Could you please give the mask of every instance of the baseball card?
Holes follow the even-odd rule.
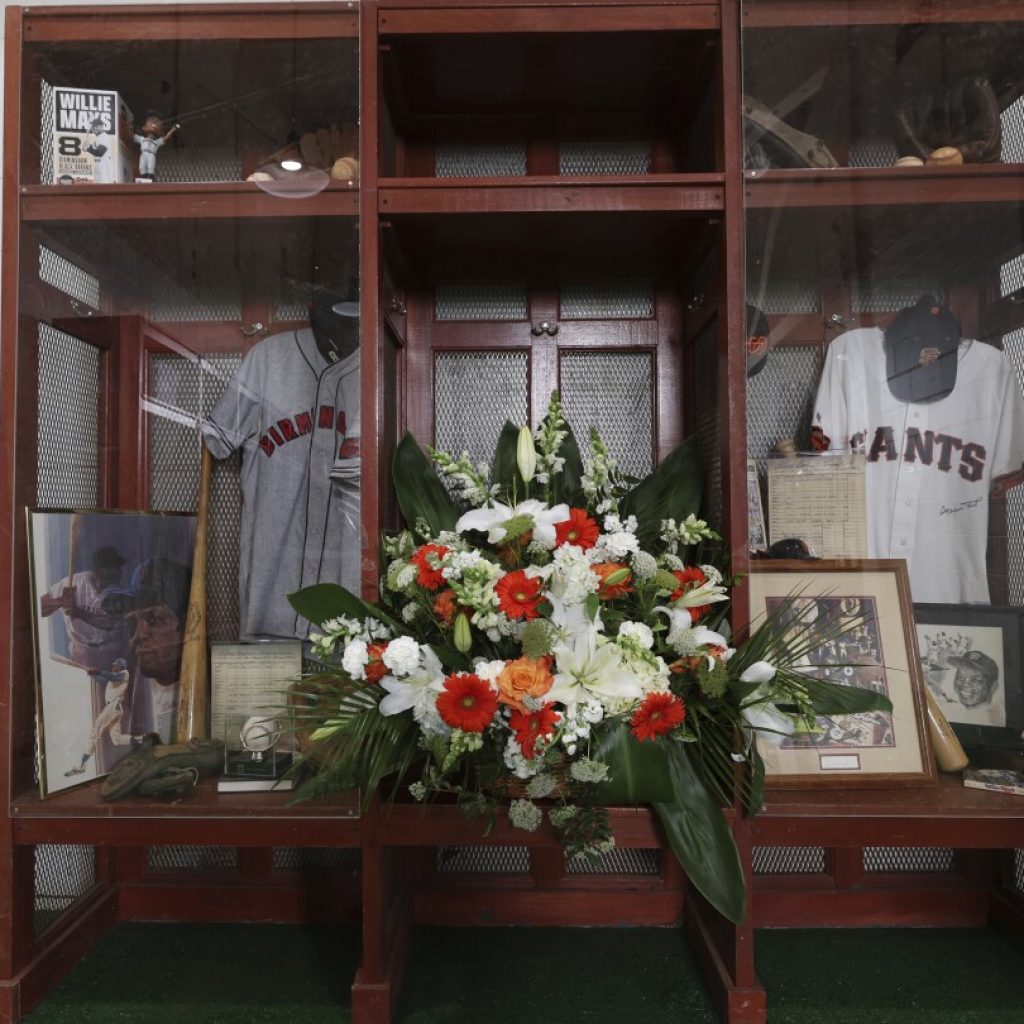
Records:
[[[132,116],[116,91],[61,87],[54,87],[53,159],[53,184],[99,183],[121,183],[134,181],[134,158],[128,143],[131,133]]]

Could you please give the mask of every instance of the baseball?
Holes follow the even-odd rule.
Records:
[[[262,753],[272,748],[280,738],[280,733],[274,720],[258,716],[251,716],[245,722],[240,731],[240,738],[244,749],[256,753]]]
[[[948,146],[936,149],[929,154],[927,161],[928,164],[934,166],[953,166],[963,164],[963,156],[960,150],[955,147]]]
[[[350,180],[354,179],[358,176],[359,168],[359,161],[355,158],[350,156],[337,159],[332,166],[330,174],[332,179],[337,180]]]
[[[894,166],[899,167],[917,167],[924,166],[925,161],[916,156],[904,156],[897,159]]]

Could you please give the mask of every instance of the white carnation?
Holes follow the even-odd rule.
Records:
[[[389,643],[382,656],[385,666],[391,670],[394,675],[399,677],[407,675],[416,669],[419,663],[420,653],[420,646],[412,637],[400,636]]]
[[[633,640],[643,648],[649,650],[653,647],[654,639],[652,630],[645,623],[628,621],[620,624],[618,635],[621,639]]]
[[[365,668],[369,660],[369,654],[366,642],[361,640],[354,640],[346,645],[342,658],[342,667],[347,674],[354,679],[360,680],[365,679]]]

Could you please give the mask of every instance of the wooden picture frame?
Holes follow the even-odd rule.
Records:
[[[792,737],[758,737],[758,749],[765,762],[767,786],[794,788],[823,787],[871,788],[936,784],[937,777],[927,725],[923,678],[917,648],[908,573],[903,560],[765,560],[752,562],[749,583],[751,627],[789,600],[795,600],[803,622],[809,613],[822,624],[848,618],[849,630],[818,651],[808,652],[806,671],[830,681],[873,688],[889,695],[894,711],[817,718],[810,729],[800,728]]]
[[[131,741],[153,731],[171,743],[197,520],[193,514],[86,510],[27,509],[35,656],[36,702],[40,794],[44,797],[105,776],[131,750]]]
[[[1024,680],[1021,676],[1023,632],[1021,608],[980,605],[927,604],[914,604],[915,624],[924,680],[964,747],[1024,750]]]

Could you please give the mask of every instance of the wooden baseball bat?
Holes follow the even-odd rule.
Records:
[[[189,598],[184,628],[175,723],[175,742],[185,742],[193,737],[207,739],[208,683],[206,584],[207,543],[210,489],[213,458],[207,447],[202,444],[195,542]]]

